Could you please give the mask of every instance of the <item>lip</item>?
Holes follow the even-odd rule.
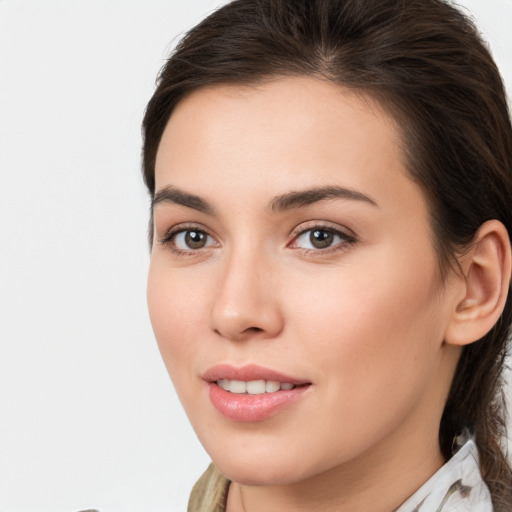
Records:
[[[273,370],[255,365],[249,365],[239,368],[229,365],[219,365],[209,369],[204,373],[203,378],[207,383],[211,403],[224,417],[235,422],[244,423],[263,421],[274,416],[300,399],[311,387],[310,382],[289,376]],[[280,390],[273,393],[266,393],[253,395],[247,394],[237,394],[226,391],[216,384],[216,381],[221,379],[249,381],[254,380],[261,380],[283,382],[294,384],[296,387],[290,390]]]
[[[250,381],[255,380],[261,380],[291,383],[297,386],[311,383],[303,379],[299,379],[271,369],[252,364],[243,366],[238,368],[228,364],[220,364],[209,369],[203,374],[202,378],[206,381],[211,383],[221,379]]]

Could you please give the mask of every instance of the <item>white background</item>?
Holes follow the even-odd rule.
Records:
[[[146,311],[145,278],[148,262],[146,232],[149,203],[140,176],[140,124],[144,107],[151,94],[156,74],[176,37],[221,3],[214,0],[0,0],[0,512],[72,512],[94,506],[104,512],[185,511],[190,488],[209,461],[189,427],[161,362]],[[507,81],[509,94],[512,90],[512,0],[468,0],[463,2],[477,17]]]

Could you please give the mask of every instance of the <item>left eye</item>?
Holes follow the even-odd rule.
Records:
[[[326,228],[314,228],[301,232],[296,238],[293,244],[293,247],[318,250],[325,249],[350,241],[350,237],[339,231]]]
[[[172,236],[172,240],[173,244],[177,249],[185,251],[201,249],[215,245],[215,239],[203,231],[192,229],[186,229],[188,230],[183,230],[176,233]]]

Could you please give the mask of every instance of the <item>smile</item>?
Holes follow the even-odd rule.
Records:
[[[263,421],[276,415],[300,401],[313,387],[311,382],[305,379],[293,377],[271,369],[255,365],[248,365],[241,367],[237,367],[227,364],[223,364],[212,367],[201,376],[207,385],[209,400],[214,407],[221,415],[230,420],[239,423],[246,423]]]
[[[236,394],[247,394],[254,395],[268,393],[274,393],[281,390],[291,390],[295,388],[294,384],[287,382],[281,382],[269,380],[270,381],[260,380],[255,380],[247,381],[239,380],[219,379],[215,383],[224,390]]]

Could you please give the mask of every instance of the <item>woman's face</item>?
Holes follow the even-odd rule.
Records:
[[[427,446],[430,458],[440,457],[437,441],[438,424],[458,354],[442,342],[454,301],[451,282],[440,283],[425,198],[417,185],[408,177],[393,120],[374,102],[330,83],[311,78],[284,78],[253,87],[220,86],[193,92],[177,106],[165,130],[157,156],[154,237],[148,285],[149,312],[163,359],[197,435],[223,474],[242,483],[294,483],[331,470],[377,470],[384,461],[402,461],[413,453],[418,465],[419,446]]]

